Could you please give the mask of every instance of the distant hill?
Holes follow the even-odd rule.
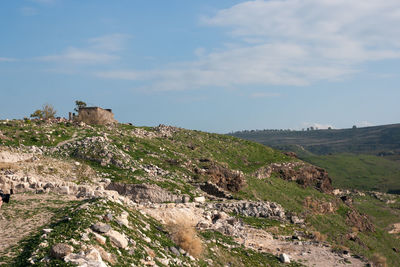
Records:
[[[271,130],[242,131],[230,134],[230,135],[241,138],[258,142],[259,143],[283,150],[288,150],[293,149],[293,145],[298,145],[300,149],[304,149],[314,154],[321,155],[326,155],[334,153],[345,153],[368,154],[383,156],[389,159],[396,160],[400,160],[400,124],[391,124],[391,125],[346,129],[313,130],[307,131]]]
[[[400,194],[400,124],[387,125],[370,127],[334,130],[286,131],[278,130],[246,131],[233,133],[231,135],[245,139],[255,141],[271,147],[285,151],[293,151],[303,160],[326,169],[333,180],[334,187],[354,189],[371,190]]]

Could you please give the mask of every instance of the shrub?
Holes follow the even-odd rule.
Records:
[[[174,223],[169,223],[167,227],[171,236],[172,240],[183,249],[191,255],[195,257],[199,257],[203,250],[202,240],[198,237],[194,227],[189,224],[187,220],[181,219]]]
[[[314,231],[313,234],[314,239],[317,241],[321,242],[326,241],[327,237],[327,235],[325,234],[321,234],[320,232],[316,231]]]
[[[387,265],[386,258],[383,256],[377,253],[376,253],[372,256],[371,260],[374,267],[386,267]]]
[[[34,118],[43,119],[41,118],[45,119],[54,118],[56,114],[56,110],[54,108],[51,104],[44,104],[42,108],[37,110],[33,113],[29,116],[31,117]]]

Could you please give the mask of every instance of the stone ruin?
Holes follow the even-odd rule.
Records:
[[[69,113],[69,119],[73,121],[82,122],[83,122],[87,124],[98,124],[103,125],[108,124],[117,123],[117,120],[114,119],[114,114],[113,114],[111,109],[105,109],[98,107],[82,107],[84,108],[79,108],[78,115],[75,115],[75,113]]]

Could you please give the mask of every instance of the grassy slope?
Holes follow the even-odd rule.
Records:
[[[327,169],[333,181],[333,185],[339,188],[343,188],[367,190],[375,190],[385,192],[391,190],[395,191],[400,189],[400,164],[384,158],[371,155],[336,154],[321,156],[314,155],[302,157],[304,160],[320,167]]]
[[[291,160],[277,151],[259,144],[229,136],[186,130],[179,131],[169,138],[158,138],[148,139],[131,136],[130,131],[136,127],[124,125],[120,125],[116,128],[96,127],[90,129],[61,124],[46,125],[33,123],[23,123],[15,121],[0,125],[0,131],[13,140],[0,140],[0,144],[15,146],[20,144],[42,146],[53,146],[60,142],[71,138],[75,132],[78,138],[107,134],[112,143],[121,149],[126,144],[132,148],[127,152],[134,160],[141,160],[141,164],[154,164],[170,172],[169,180],[162,182],[162,186],[168,189],[180,188],[182,192],[189,193],[193,190],[193,185],[182,179],[183,175],[193,178],[195,175],[192,170],[184,167],[183,163],[191,162],[196,165],[199,159],[207,158],[233,169],[243,171],[246,177],[248,186],[235,195],[243,199],[254,199],[274,201],[282,205],[285,209],[304,215],[307,219],[310,232],[315,230],[327,235],[330,242],[337,245],[345,245],[361,255],[369,257],[375,252],[385,255],[390,263],[400,262],[400,255],[391,253],[392,247],[400,248],[400,241],[393,238],[383,232],[387,224],[377,225],[378,233],[366,233],[361,235],[363,245],[344,239],[344,236],[352,231],[350,226],[346,223],[346,217],[347,207],[340,203],[338,212],[334,214],[316,215],[303,206],[305,197],[309,196],[316,201],[334,201],[334,197],[319,192],[311,188],[305,189],[292,182],[284,181],[276,177],[263,181],[252,177],[251,173],[260,167],[273,162],[283,162]],[[139,171],[123,170],[114,166],[106,167],[93,162],[89,162],[98,172],[109,173],[112,179],[127,182],[141,182],[136,177],[145,175]],[[371,213],[373,209],[365,209],[367,213]],[[376,210],[382,210],[381,206],[376,206]],[[145,128],[150,131],[156,131],[152,128]]]
[[[390,152],[395,152],[395,154],[400,155],[400,124],[387,125],[350,129],[302,131],[267,131],[237,132],[232,135],[257,142],[274,147],[279,146],[294,145],[298,145],[302,146],[309,151],[316,154],[345,153],[376,154],[383,151]]]

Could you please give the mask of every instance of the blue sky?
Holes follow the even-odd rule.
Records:
[[[311,126],[318,127],[348,128],[353,125],[362,126],[399,123],[400,107],[400,2],[396,0],[302,0],[247,1],[207,0],[197,1],[177,0],[117,1],[87,0],[20,0],[0,2],[0,90],[1,94],[0,119],[23,118],[45,103],[54,104],[59,116],[65,116],[74,108],[74,100],[83,100],[90,105],[112,108],[118,121],[141,125],[157,125],[161,123],[192,129],[223,133],[243,129],[299,129]]]

